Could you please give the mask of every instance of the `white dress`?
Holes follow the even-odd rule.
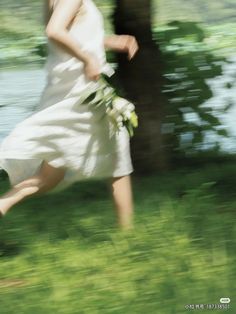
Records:
[[[31,176],[36,174],[44,160],[54,167],[64,167],[66,171],[65,177],[55,190],[62,189],[76,181],[94,178],[117,177],[130,174],[133,170],[130,154],[130,140],[129,135],[125,127],[118,133],[111,132],[111,123],[105,111],[105,106],[93,107],[83,103],[81,96],[84,91],[97,89],[99,83],[87,79],[84,74],[82,62],[64,51],[50,40],[48,42],[49,52],[45,66],[47,73],[47,82],[38,105],[36,112],[20,123],[15,128],[3,141],[0,148],[0,165],[8,174],[12,186]],[[113,69],[106,61],[103,39],[104,39],[104,28],[102,15],[95,5],[92,0],[84,0],[81,8],[69,31],[79,43],[83,51],[94,54],[101,61],[102,72],[109,76],[113,74]]]

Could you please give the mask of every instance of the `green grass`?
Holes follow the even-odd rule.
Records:
[[[230,297],[232,301],[228,313],[235,313],[235,288],[234,283],[236,278],[235,247],[236,230],[235,225],[235,216],[236,200],[235,196],[236,170],[234,164],[226,163],[221,165],[213,164],[197,169],[183,168],[162,174],[145,177],[133,176],[135,207],[135,229],[131,231],[122,231],[117,228],[107,185],[103,182],[85,182],[76,184],[60,194],[29,199],[16,207],[0,222],[0,294],[1,314],[50,314],[54,313],[75,314],[134,314],[138,313],[163,314],[180,314],[189,312],[183,307],[187,304],[219,304],[220,297]],[[196,310],[197,313],[206,313],[208,310]],[[2,191],[7,187],[5,182],[1,186]],[[222,311],[212,309],[211,313],[217,313]]]

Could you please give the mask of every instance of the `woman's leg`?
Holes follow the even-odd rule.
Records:
[[[118,222],[121,227],[125,229],[129,229],[133,227],[133,202],[132,189],[131,178],[129,174],[128,176],[127,176],[112,178],[111,187],[112,194],[114,203],[118,218]]]
[[[53,188],[63,179],[65,174],[65,170],[61,168],[55,168],[49,165],[48,163],[44,161],[38,173],[35,175],[25,180],[14,186],[0,198],[0,216],[5,215],[12,206],[18,203],[27,197],[38,194],[45,193]]]

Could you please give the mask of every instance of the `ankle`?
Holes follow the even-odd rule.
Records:
[[[133,224],[133,219],[132,215],[127,216],[119,217],[118,222],[119,225],[121,229],[127,230],[128,229],[133,229],[134,225]]]

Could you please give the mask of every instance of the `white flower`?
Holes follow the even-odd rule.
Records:
[[[120,116],[122,115],[118,116],[116,120],[118,121],[116,122],[122,122],[123,120],[122,116]]]
[[[127,100],[120,97],[116,97],[113,102],[113,107],[117,110],[121,112],[126,109],[126,108],[129,103]]]
[[[123,114],[127,121],[128,120],[131,118],[131,112],[127,110],[123,113]]]
[[[128,108],[130,111],[134,111],[135,110],[135,106],[131,103],[128,104]]]

